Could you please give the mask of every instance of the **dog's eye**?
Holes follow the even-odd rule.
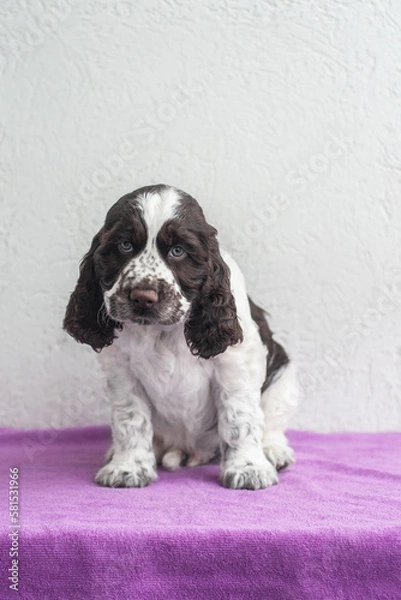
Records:
[[[128,241],[124,241],[120,243],[119,246],[120,251],[124,253],[128,253],[132,251],[133,249],[133,245]]]
[[[186,254],[184,250],[181,246],[173,246],[169,251],[169,256],[176,259],[184,257],[185,253]]]

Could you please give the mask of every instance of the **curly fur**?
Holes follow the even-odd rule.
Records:
[[[115,337],[115,329],[121,329],[121,324],[108,317],[104,310],[103,294],[96,273],[94,255],[100,244],[102,229],[93,239],[90,249],[81,261],[79,278],[75,289],[70,297],[63,324],[64,329],[78,342],[90,345],[96,352],[100,352],[102,348],[111,345]]]
[[[200,291],[193,300],[189,317],[185,324],[185,335],[189,348],[194,355],[207,359],[223,353],[229,346],[233,346],[243,341],[242,330],[238,321],[235,301],[230,286],[230,273],[219,252],[217,241],[213,240],[211,255],[209,262],[208,273]]]
[[[264,312],[247,297],[245,282],[238,265],[219,247],[216,230],[208,224],[197,201],[184,192],[165,185],[144,187],[121,198],[107,213],[104,226],[94,238],[90,249],[82,261],[77,285],[69,300],[63,326],[77,341],[88,344],[99,353],[107,376],[107,388],[111,403],[113,443],[106,462],[95,477],[98,484],[115,487],[144,487],[157,478],[156,464],[160,463],[167,469],[204,464],[220,454],[222,484],[229,488],[258,490],[278,482],[277,470],[294,462],[293,454],[284,434],[285,425],[295,406],[297,397],[293,371],[284,350],[273,338]]]

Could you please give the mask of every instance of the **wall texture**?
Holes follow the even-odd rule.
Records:
[[[65,426],[108,421],[108,414],[95,353],[71,340],[61,329],[64,308],[77,276],[78,262],[101,225],[107,208],[122,194],[147,183],[168,182],[186,190],[200,200],[210,221],[218,227],[224,246],[231,251],[246,272],[251,296],[271,312],[273,328],[300,365],[304,401],[292,427],[328,430],[401,430],[401,210],[400,189],[401,169],[399,133],[401,129],[401,3],[396,0],[228,0],[220,1],[140,0],[136,1],[6,0],[0,4],[0,63],[2,92],[0,118],[1,178],[1,423],[10,426]]]

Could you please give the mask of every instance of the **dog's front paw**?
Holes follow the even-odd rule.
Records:
[[[132,465],[124,465],[116,463],[112,460],[99,470],[95,478],[95,482],[102,486],[111,487],[145,487],[157,479],[157,474],[154,465],[150,462],[141,462],[137,461]]]
[[[240,463],[237,465],[233,461],[228,465],[222,467],[220,480],[223,486],[227,488],[236,489],[240,489],[257,490],[265,488],[278,483],[278,476],[275,468],[267,460],[256,463]]]
[[[267,458],[270,462],[277,470],[281,470],[295,463],[295,457],[293,449],[289,446],[285,444],[276,444],[272,443],[264,447],[264,451]]]

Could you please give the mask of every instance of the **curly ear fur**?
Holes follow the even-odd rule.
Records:
[[[211,250],[208,265],[208,273],[198,294],[193,300],[190,315],[185,324],[185,332],[186,340],[192,354],[207,359],[222,353],[230,346],[243,341],[243,333],[237,317],[235,301],[230,289],[230,275],[228,267],[221,257],[217,241],[215,237],[216,231],[212,228]]]
[[[75,289],[70,297],[62,327],[78,342],[90,345],[97,353],[104,347],[111,345],[115,337],[114,328],[121,328],[121,325],[102,314],[103,300],[103,295],[95,273],[94,254],[100,243],[102,229],[93,239],[90,249],[81,261],[79,278]]]

